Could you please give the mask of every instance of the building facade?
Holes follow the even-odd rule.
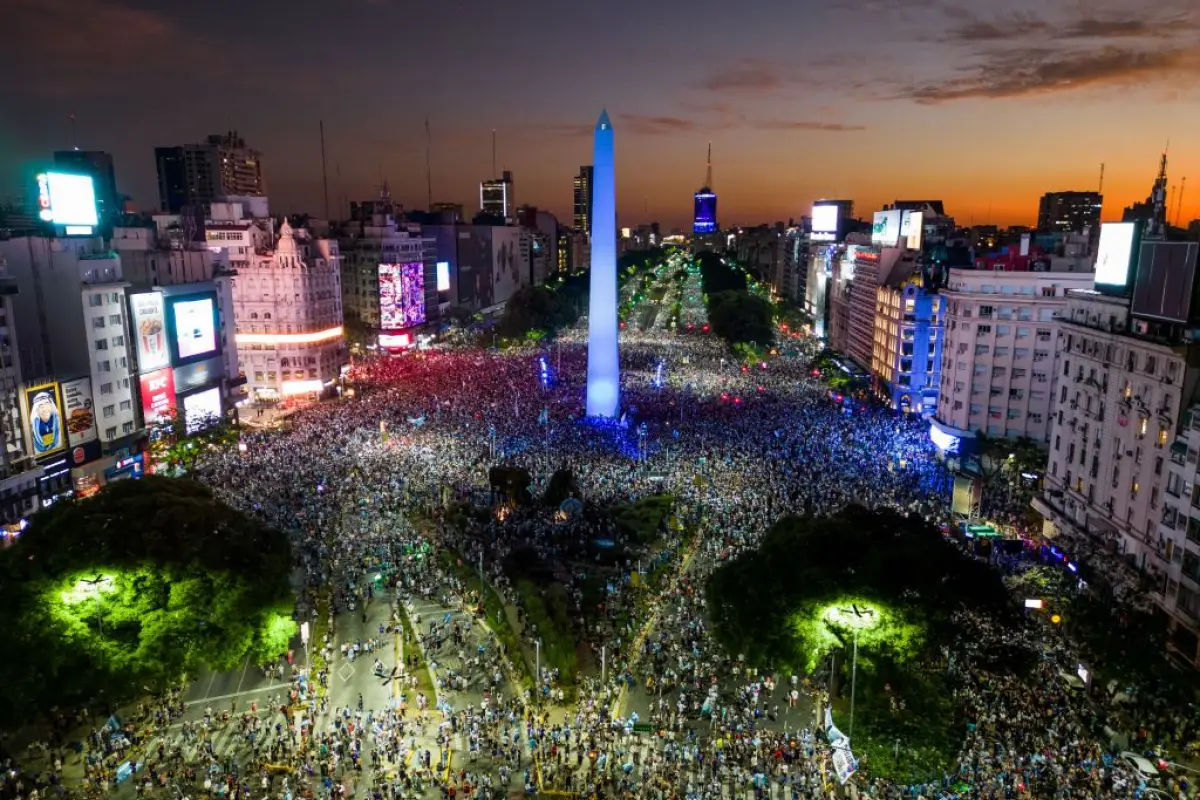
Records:
[[[993,437],[1028,437],[1040,443],[1049,441],[1054,373],[1054,356],[1059,314],[1066,310],[1067,290],[1090,288],[1093,278],[1089,274],[1037,272],[984,272],[952,268],[941,294],[946,305],[941,376],[937,411],[931,423],[936,432],[935,441],[970,439],[980,430]]]
[[[591,230],[592,208],[592,186],[594,170],[593,165],[585,165],[580,167],[579,172],[573,179],[573,213],[572,226],[575,231],[590,237]]]
[[[234,131],[223,135],[210,135],[204,143],[155,148],[155,153],[159,187],[160,211],[177,214],[185,207],[191,205],[205,206],[227,196],[265,196],[261,153],[250,147]]]
[[[939,392],[945,304],[937,293],[938,285],[934,276],[923,275],[914,258],[909,258],[877,292],[874,346],[871,368],[875,390],[895,410],[929,417],[936,411]]]
[[[289,397],[317,395],[334,390],[347,357],[343,325],[340,253],[337,241],[311,238],[304,229],[295,230],[284,220],[273,250],[253,255],[246,266],[239,267],[233,282],[233,299],[237,346],[253,400],[274,401]]]
[[[342,259],[342,295],[344,316],[378,332],[381,327],[380,289],[380,264],[421,264],[421,301],[425,307],[420,325],[439,319],[437,280],[436,241],[400,228],[391,214],[375,213],[369,224],[352,227],[350,234],[339,240]]]
[[[505,170],[501,177],[484,180],[480,185],[480,209],[482,213],[504,220],[509,220],[513,218],[516,209],[512,171]]]
[[[1037,230],[1043,232],[1081,233],[1086,230],[1096,232],[1099,228],[1103,200],[1103,196],[1097,192],[1075,191],[1045,193],[1041,198],[1039,204]]]

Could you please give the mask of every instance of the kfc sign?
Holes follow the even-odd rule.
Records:
[[[176,396],[172,371],[168,368],[140,375],[141,393],[145,423],[149,425],[175,416],[176,411]]]

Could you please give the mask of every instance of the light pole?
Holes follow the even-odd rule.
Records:
[[[602,663],[602,686],[606,686],[606,646],[602,645],[601,651]]]
[[[539,638],[534,641],[535,647],[535,700],[541,696],[540,656],[540,649],[541,643]]]
[[[852,688],[849,727],[848,736],[853,742],[854,715],[855,711],[856,683],[857,655],[858,651],[858,631],[855,627],[853,649],[852,672]]]

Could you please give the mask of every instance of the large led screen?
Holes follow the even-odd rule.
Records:
[[[1122,288],[1128,285],[1137,228],[1137,223],[1102,223],[1095,272],[1095,284],[1113,288]]]
[[[84,377],[71,381],[65,382],[62,386],[66,426],[70,445],[79,446],[96,440],[98,437],[90,377]]]
[[[1132,312],[1134,316],[1185,324],[1193,317],[1193,301],[1199,246],[1194,242],[1145,241],[1141,244],[1132,298]]]
[[[177,298],[168,298],[172,328],[173,342],[177,363],[213,354],[218,352],[216,299],[214,295],[189,296]]]
[[[811,224],[813,233],[822,234],[837,234],[839,218],[839,205],[814,205],[812,209]]]
[[[222,412],[220,390],[218,386],[186,396],[182,399],[187,432],[190,434],[210,426],[219,420]]]
[[[895,247],[901,235],[903,212],[899,210],[874,212],[871,240],[872,244],[888,247]]]
[[[135,334],[139,368],[142,373],[169,366],[170,358],[166,336],[165,313],[163,295],[157,292],[130,295],[130,303],[133,327]]]
[[[93,180],[90,176],[55,172],[48,172],[38,175],[39,209],[39,218],[57,225],[79,227],[90,227],[98,224],[97,202]]]
[[[143,373],[139,376],[144,420],[147,425],[171,418],[176,414],[176,398],[173,374],[171,369],[163,369],[148,373]]]
[[[66,448],[66,440],[64,431],[60,385],[56,382],[29,387],[23,391],[27,407],[31,448],[35,458],[51,455]]]
[[[382,330],[394,330],[407,328],[424,323],[426,319],[424,283],[424,265],[421,261],[402,264],[379,264],[380,322]]]

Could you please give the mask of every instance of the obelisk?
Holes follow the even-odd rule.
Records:
[[[586,412],[588,417],[616,419],[619,415],[620,385],[618,350],[618,318],[616,260],[616,233],[613,129],[606,111],[602,111],[594,131],[594,144],[592,193],[591,242],[588,359]]]

